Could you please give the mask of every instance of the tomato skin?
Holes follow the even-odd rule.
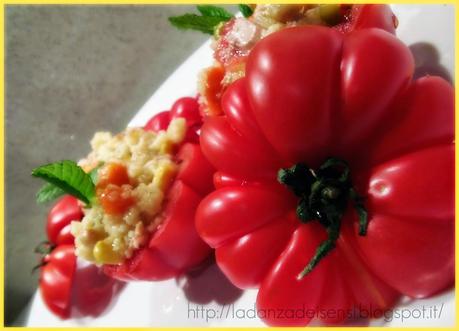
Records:
[[[290,194],[279,185],[275,187],[266,186],[247,186],[243,191],[238,187],[226,187],[212,193],[205,198],[198,208],[196,215],[196,225],[198,233],[202,236],[211,247],[218,248],[229,240],[239,237],[245,233],[248,233],[278,218],[285,216],[288,211],[293,207],[295,202]],[[267,204],[271,208],[264,208]]]
[[[170,116],[170,111],[164,111],[155,115],[148,121],[144,127],[145,130],[150,131],[158,132],[164,130],[166,130],[169,124],[171,119]]]
[[[199,111],[199,105],[196,98],[188,97],[183,97],[174,102],[170,112],[170,116],[172,119],[181,117],[186,119],[188,126],[193,126],[197,124],[201,124],[202,120]]]
[[[171,265],[179,270],[183,270],[197,265],[209,255],[210,249],[208,245],[203,242],[197,233],[194,224],[194,213],[202,197],[194,191],[180,180],[176,180],[167,197],[168,200],[164,210],[165,219],[158,229],[151,238],[149,244],[150,249],[158,251],[161,257]]]
[[[374,212],[369,227],[369,235],[357,241],[361,254],[372,268],[389,284],[410,297],[428,297],[451,284],[454,278],[454,222],[454,183],[454,145],[450,144],[421,150],[384,163],[372,169],[367,190],[369,208]],[[420,274],[428,274],[429,278],[415,277]],[[443,175],[436,175],[439,170]],[[397,255],[400,258],[390,258]]]
[[[362,27],[341,34],[332,29],[314,26],[285,29],[268,36],[258,43],[248,57],[246,76],[228,87],[222,99],[222,115],[205,119],[200,139],[203,153],[217,170],[214,179],[215,190],[201,201],[196,214],[196,226],[199,234],[216,251],[217,263],[233,284],[241,288],[259,288],[257,303],[258,313],[267,324],[279,326],[305,326],[315,316],[326,324],[343,323],[347,316],[317,316],[295,315],[289,318],[278,318],[261,314],[271,309],[310,310],[314,312],[359,309],[366,310],[389,309],[404,295],[415,298],[429,297],[454,285],[454,94],[451,85],[437,77],[425,77],[413,81],[413,60],[408,48],[388,32],[369,28],[361,21]],[[302,223],[296,217],[297,198],[276,181],[277,169],[302,162],[314,168],[331,154],[349,162],[353,184],[358,193],[365,197],[364,203],[369,215],[368,233],[364,236],[358,235],[358,218],[353,208],[347,209],[341,223],[341,231],[335,247],[301,282],[297,278],[326,234],[325,228],[316,222]]]
[[[59,317],[64,319],[70,317],[70,309],[71,291],[76,265],[76,258],[73,245],[60,245],[53,250],[46,258],[46,264],[40,268],[40,276],[39,287],[44,302],[51,311]]]
[[[257,147],[256,141],[250,140],[238,134],[226,120],[222,117],[211,117],[206,120],[201,131],[201,138],[204,134],[207,139],[200,139],[201,148],[204,154],[212,165],[216,168],[225,173],[236,177],[253,179],[258,178],[271,178],[277,171],[276,162],[272,154],[266,153],[266,150]],[[261,170],[254,173],[253,168]]]
[[[73,244],[74,239],[70,232],[70,225],[71,221],[80,221],[83,217],[83,211],[77,199],[71,196],[67,195],[58,201],[48,213],[47,223],[47,227],[46,227],[48,239],[52,244]]]
[[[319,265],[308,275],[309,281],[305,282],[297,279],[297,275],[307,263],[314,253],[316,248],[320,241],[325,239],[325,232],[316,225],[311,223],[297,227],[290,240],[282,253],[274,263],[271,270],[267,274],[260,287],[257,298],[257,309],[263,311],[282,309],[293,312],[298,315],[289,316],[285,315],[279,318],[271,315],[266,318],[272,326],[296,326],[303,325],[313,318],[305,312],[314,310],[318,303],[321,296],[326,274],[329,267],[330,261],[324,260],[325,263]]]
[[[316,26],[305,26],[284,29],[267,37],[256,45],[248,59],[246,73],[249,100],[255,118],[268,141],[281,156],[288,161],[299,160],[313,165],[325,157],[323,153],[324,148],[330,141],[331,110],[336,106],[334,102],[338,99],[338,77],[335,73],[339,70],[343,36],[332,29]],[[303,46],[299,48],[297,44],[314,44],[317,51],[313,52]],[[298,66],[302,61],[309,65]],[[320,75],[316,69],[320,67]],[[288,99],[288,107],[284,107]],[[301,91],[296,86],[302,86]],[[276,96],[283,95],[282,99]],[[304,144],[305,140],[311,143]],[[264,81],[274,82],[269,84]]]
[[[340,147],[338,154],[350,154],[348,150],[358,150],[357,146],[371,139],[374,127],[385,124],[386,118],[391,115],[391,106],[392,100],[406,89],[414,71],[414,61],[410,51],[403,43],[385,31],[377,29],[367,29],[348,34],[344,43],[341,64],[341,76],[342,106],[339,118],[335,123],[339,123],[335,129],[337,133],[335,140]],[[373,62],[384,63],[384,66],[375,66]],[[361,98],[361,94],[364,89],[367,98]]]
[[[378,138],[374,141],[373,148],[368,150],[368,165],[370,166],[378,164],[413,150],[431,146],[434,144],[451,144],[454,140],[454,127],[452,124],[454,121],[454,89],[449,83],[439,77],[431,76],[426,76],[418,79],[411,84],[404,94],[400,96],[392,116],[387,121],[393,124],[390,130],[385,130],[379,133]],[[450,123],[450,125],[445,125],[445,123]],[[439,109],[444,111],[435,111]]]
[[[213,178],[213,184],[216,189],[219,189],[228,186],[241,186],[245,184],[246,182],[242,180],[239,180],[236,178],[220,172],[215,172]]]
[[[340,270],[346,270],[347,276],[342,278],[348,290],[349,296],[354,305],[373,313],[378,309],[383,310],[389,309],[393,307],[401,297],[401,293],[389,285],[380,278],[378,274],[368,268],[365,259],[359,256],[356,240],[362,238],[356,235],[353,223],[344,221],[343,224],[343,231],[338,243],[339,248],[336,252],[336,256],[340,258],[338,262],[333,264]],[[379,316],[368,316],[371,317],[381,317]],[[352,214],[351,210],[348,214]]]
[[[436,146],[413,152],[379,165],[371,170],[367,191],[368,207],[375,215],[379,214],[392,215],[398,217],[406,217],[425,218],[435,220],[435,222],[448,221],[454,218],[454,182],[450,179],[454,178],[454,144]],[[441,176],[436,176],[439,171],[443,172]]]
[[[71,233],[71,224],[68,224],[62,228],[58,235],[56,242],[59,245],[64,245],[68,244],[73,245],[74,243],[74,238],[72,234]]]
[[[238,238],[229,240],[216,251],[216,258],[221,269],[231,281],[235,285],[240,288],[251,288],[258,287],[274,261],[283,250],[294,230],[296,225],[296,221],[294,217],[284,216],[277,219],[264,226]],[[252,268],[256,264],[258,268]]]
[[[176,178],[198,193],[204,195],[213,190],[212,177],[208,174],[212,174],[214,170],[202,153],[198,144],[186,143],[180,149],[176,157],[179,162],[179,171]]]

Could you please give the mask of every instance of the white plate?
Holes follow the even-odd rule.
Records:
[[[200,275],[189,279],[171,280],[160,282],[141,282],[128,284],[105,313],[97,318],[84,318],[61,321],[47,310],[38,294],[34,296],[26,321],[26,326],[114,326],[118,327],[151,326],[263,326],[262,322],[253,316],[256,291],[252,290],[243,292],[231,286],[213,264]],[[399,19],[398,36],[408,45],[424,43],[412,48],[420,66],[419,71],[427,70],[432,72],[454,76],[454,7],[450,5],[392,5],[393,9]],[[196,78],[200,70],[212,63],[212,56],[209,46],[211,42],[206,42],[177,69],[152,96],[130,122],[128,126],[141,126],[154,114],[168,108],[178,97],[196,95]],[[393,312],[393,320],[389,317],[371,321],[371,325],[402,326],[454,326],[455,318],[454,290],[426,300],[416,300],[399,305]],[[437,58],[430,45],[434,45],[438,52]]]

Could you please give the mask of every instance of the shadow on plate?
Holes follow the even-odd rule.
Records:
[[[415,64],[415,70],[413,78],[416,79],[426,75],[438,76],[443,78],[452,84],[452,78],[450,74],[446,68],[439,63],[439,53],[435,46],[429,43],[425,42],[419,42],[409,46],[414,58]]]
[[[106,276],[100,267],[90,264],[78,267],[75,274],[74,285],[72,294],[71,317],[74,318],[80,318],[89,316],[94,318],[99,317],[107,313],[114,305],[118,296],[125,285],[125,283]]]
[[[212,256],[201,266],[199,268],[189,272],[177,280],[177,282],[182,289],[187,299],[192,302],[200,304],[206,304],[215,301],[216,303],[224,305],[233,303],[242,295],[243,291],[232,284],[220,270],[216,264],[214,256]]]

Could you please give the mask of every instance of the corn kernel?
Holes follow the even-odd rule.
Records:
[[[76,245],[76,255],[81,258],[82,258],[87,261],[96,263],[96,262],[93,255],[93,249],[90,249],[93,247],[89,247],[82,244],[79,244],[77,240]]]
[[[175,146],[175,144],[169,140],[165,140],[160,146],[159,151],[159,153],[164,155],[165,154],[172,154],[174,150]]]
[[[82,243],[90,246],[97,242],[101,240],[105,237],[103,230],[99,229],[90,228],[86,228],[79,234],[79,238]]]
[[[119,254],[113,250],[111,243],[104,240],[105,241],[98,241],[94,247],[93,252],[93,253],[96,263],[101,264],[117,264],[122,262],[123,261],[123,257]]]
[[[153,180],[153,184],[159,188],[163,191],[167,190],[167,189],[173,180],[176,172],[176,168],[174,164],[171,162],[161,162],[155,172],[155,174]]]

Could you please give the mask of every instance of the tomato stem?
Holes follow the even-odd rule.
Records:
[[[35,272],[35,271],[40,269],[47,264],[47,262],[43,261],[39,263],[32,268],[31,272],[32,276]]]
[[[34,252],[39,254],[43,256],[50,254],[53,249],[54,249],[56,245],[48,241],[42,241],[35,247]]]
[[[290,168],[280,169],[278,173],[278,181],[288,187],[299,199],[296,212],[299,219],[304,223],[316,220],[327,230],[328,238],[320,244],[307,266],[299,273],[298,278],[301,279],[315,268],[315,267],[327,254],[335,248],[336,242],[339,237],[342,217],[346,210],[349,200],[353,202],[353,206],[357,213],[359,218],[359,235],[363,236],[366,235],[368,222],[368,214],[365,208],[363,198],[357,194],[351,183],[349,165],[344,161],[336,158],[330,157],[316,170],[310,168],[306,165],[301,163],[296,164]]]
[[[49,255],[56,246],[56,245],[48,241],[42,241],[35,247],[34,252],[40,255],[40,262],[32,268],[31,272],[32,274],[37,270],[46,265],[46,256]]]

